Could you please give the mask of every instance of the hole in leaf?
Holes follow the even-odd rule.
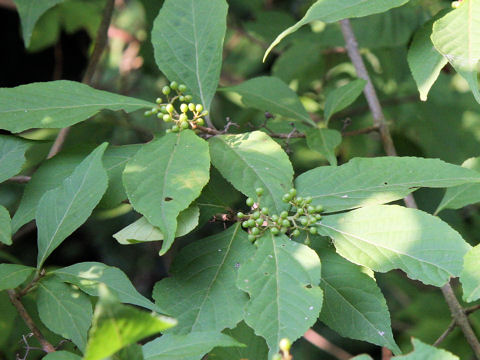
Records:
[[[311,286],[313,285],[309,284],[305,286],[307,289],[311,289],[313,287]]]
[[[164,201],[168,202],[173,200],[174,199],[170,197],[166,197],[165,196]]]

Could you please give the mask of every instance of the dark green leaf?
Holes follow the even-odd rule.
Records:
[[[279,341],[283,338],[288,338],[293,341],[302,336],[307,329],[315,323],[322,306],[322,291],[319,286],[321,270],[320,260],[315,252],[305,245],[289,240],[285,235],[275,236],[268,234],[258,239],[259,246],[254,256],[241,267],[238,275],[237,286],[250,294],[250,300],[245,308],[244,321],[259,335],[265,338],[270,350],[270,355],[279,351]],[[295,310],[291,311],[293,305]]]
[[[356,158],[339,167],[325,166],[313,169],[302,174],[296,180],[296,187],[302,196],[311,196],[315,205],[322,204],[327,212],[331,212],[355,208],[370,205],[386,203],[400,199],[421,187],[450,187],[468,183],[478,183],[480,179],[480,174],[472,170],[466,169],[456,165],[449,164],[437,159],[429,159],[409,157],[379,157],[377,158]]]
[[[154,104],[141,100],[94,89],[82,83],[64,80],[49,82],[33,83],[12,88],[0,88],[0,128],[17,133],[32,128],[63,128],[85,120],[94,115],[103,109],[133,111],[144,108],[152,108]]]
[[[25,153],[32,144],[32,143],[22,139],[11,136],[0,135],[0,183],[19,173],[25,161]]]
[[[11,222],[10,215],[7,209],[4,207],[0,205],[0,243],[2,243],[6,245],[11,245],[12,243],[12,235]]]
[[[411,353],[401,356],[397,356],[391,359],[402,360],[459,360],[458,357],[442,349],[439,349],[433,346],[422,343],[419,339],[412,338],[412,342],[414,349]]]
[[[64,351],[56,351],[54,352],[49,354],[42,358],[42,360],[83,360],[80,356],[70,352]]]
[[[95,207],[101,199],[107,187],[108,180],[106,172],[102,164],[102,156],[108,144],[104,143],[95,150],[77,166],[72,174],[58,187],[48,192],[41,198],[37,208],[36,217],[36,222],[38,230],[38,261],[37,265],[39,269],[45,260],[69,235],[86,221]]]
[[[314,129],[310,129],[305,132],[306,134],[307,145],[308,145],[310,149],[319,153],[327,159],[331,165],[336,166],[337,164],[337,160],[335,154],[335,148],[341,143],[342,139],[340,131],[323,128],[316,128]]]
[[[152,33],[152,42],[154,47],[156,62],[162,72],[171,80],[175,80],[185,83],[197,102],[201,102],[205,108],[209,108],[214,94],[217,88],[221,69],[223,44],[226,28],[226,18],[228,5],[225,0],[166,0],[155,21]]]
[[[244,82],[238,85],[220,89],[223,91],[228,91],[237,93],[242,97],[242,101],[245,106],[268,112],[303,121],[314,126],[317,126],[310,117],[300,101],[296,93],[292,90],[283,82],[279,79],[274,77],[259,77]]]
[[[337,215],[325,216],[319,223],[322,234],[331,237],[339,254],[354,263],[362,265],[379,272],[385,272],[395,269],[402,269],[410,278],[419,280],[426,284],[442,287],[452,277],[459,276],[463,266],[463,257],[470,247],[457,232],[439,218],[419,210],[393,205],[378,205],[366,207]]]
[[[244,266],[246,260],[254,254],[254,247],[249,241],[247,235],[238,224],[219,234],[196,242],[184,248],[175,259],[170,272],[172,276],[159,282],[155,285],[153,296],[160,308],[178,319],[179,325],[172,331],[176,333],[182,333],[215,331],[219,332],[227,327],[232,328],[242,319],[243,309],[248,300],[247,295],[236,287],[235,283],[238,271]]]
[[[65,284],[55,277],[43,279],[38,283],[37,308],[40,318],[45,325],[52,331],[67,339],[69,339],[83,351],[85,348],[87,340],[87,332],[91,324],[92,314],[92,306],[88,296],[70,286]]]
[[[139,294],[126,275],[120,269],[96,262],[83,262],[53,271],[61,280],[75,285],[85,292],[92,296],[98,296],[98,287],[101,282],[116,293],[121,302],[128,303],[144,307],[153,310],[157,310],[156,306],[146,298]]]
[[[324,115],[327,125],[332,115],[344,109],[350,105],[359,97],[363,90],[366,84],[366,81],[362,79],[357,79],[345,85],[335,89],[327,95],[325,104]]]
[[[201,359],[203,355],[209,352],[213,347],[218,346],[232,347],[233,346],[245,346],[234,339],[226,335],[216,332],[193,332],[187,335],[179,335],[167,334],[148,343],[143,346],[143,351],[145,360],[197,360]]]
[[[160,254],[164,254],[170,247],[174,241],[177,225],[177,218],[180,212],[188,207],[200,194],[202,189],[208,183],[210,163],[208,144],[188,129],[178,134],[170,133],[146,145],[130,160],[125,168],[123,179],[128,197],[135,210],[144,215],[151,224],[160,228],[165,237]]]
[[[281,200],[282,195],[290,189],[293,175],[292,166],[287,155],[278,144],[263,132],[257,131],[238,135],[228,135],[216,136],[209,141],[212,160],[213,164],[228,181],[232,183],[234,187],[246,195],[258,200],[255,190],[260,187],[264,189],[265,193],[261,198],[261,204],[270,208],[271,213],[279,213],[288,206]]]
[[[8,289],[13,289],[17,287],[27,280],[27,279],[35,270],[34,268],[22,265],[14,264],[8,264],[4,263],[0,265],[0,291]]]

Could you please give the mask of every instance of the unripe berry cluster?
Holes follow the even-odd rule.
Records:
[[[166,131],[167,133],[174,132],[179,132],[185,129],[191,128],[194,129],[205,124],[203,117],[208,115],[208,111],[204,110],[203,105],[192,103],[192,95],[186,95],[187,87],[183,84],[179,84],[174,81],[168,86],[164,86],[162,92],[166,97],[166,101],[160,97],[156,99],[157,106],[145,112],[144,115],[147,116],[155,115],[166,123],[173,123],[172,127]],[[174,92],[172,97],[172,91]],[[177,108],[173,105],[177,105]]]
[[[242,221],[242,227],[248,230],[250,242],[254,242],[268,230],[272,234],[276,236],[281,233],[296,237],[300,235],[302,230],[313,235],[318,234],[318,229],[315,224],[322,218],[323,207],[320,205],[315,206],[310,204],[313,202],[311,197],[303,198],[297,195],[297,190],[292,188],[282,198],[283,201],[290,204],[293,211],[283,211],[279,214],[270,214],[268,208],[260,206],[260,201],[256,205],[252,198],[246,198],[246,205],[252,209],[248,215],[241,212],[237,213],[237,218]],[[264,188],[257,188],[256,193],[260,200],[264,192]],[[308,235],[304,243],[309,244],[309,239]]]

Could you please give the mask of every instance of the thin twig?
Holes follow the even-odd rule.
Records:
[[[457,325],[455,321],[453,320],[452,320],[447,328],[439,337],[433,344],[435,347],[439,345],[451,332],[455,329]]]
[[[30,181],[32,177],[28,176],[18,175],[20,176],[15,176],[9,179],[8,181],[12,182],[21,183],[26,183]]]
[[[377,132],[379,129],[379,127],[375,125],[369,127],[356,130],[354,130],[346,132],[342,132],[342,136],[346,137],[359,135],[364,134],[372,133],[373,132]]]
[[[374,124],[379,126],[379,130],[384,148],[387,155],[396,157],[397,153],[392,139],[375,90],[359,51],[357,42],[350,23],[348,19],[340,21],[343,35],[345,39],[348,54],[354,66],[359,77],[365,79],[367,83],[364,89],[364,94],[366,98],[374,119]],[[464,335],[472,348],[477,359],[480,359],[480,344],[475,334],[463,309],[457,299],[453,291],[449,282],[441,288],[441,289],[455,322],[461,329]],[[404,199],[407,207],[413,208],[417,208],[413,195]]]
[[[17,311],[24,321],[33,334],[37,339],[46,353],[55,352],[55,347],[45,338],[37,327],[20,300],[15,290],[7,290],[8,295],[10,300],[17,310]]]
[[[115,0],[108,0],[103,12],[102,20],[98,30],[93,51],[86,70],[82,80],[83,84],[91,85],[92,81],[94,75],[102,54],[106,46],[108,39],[108,29],[112,18],[115,2]],[[71,127],[67,127],[60,130],[46,158],[49,159],[56,155],[61,149],[67,137]]]
[[[45,274],[45,272],[44,270],[40,270],[42,271],[36,273],[34,277],[30,282],[30,283],[25,286],[22,290],[17,293],[17,297],[20,298],[26,295],[38,282]]]
[[[334,357],[339,360],[347,360],[353,358],[353,355],[340,348],[316,332],[312,329],[308,329],[303,336],[305,340],[306,340],[318,348]]]

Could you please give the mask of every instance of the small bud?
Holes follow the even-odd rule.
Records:
[[[159,104],[161,104],[163,100],[161,100],[163,99],[159,97],[156,99],[156,103]]]
[[[286,353],[288,353],[292,345],[290,340],[286,338],[284,338],[280,340],[279,345],[280,350]]]
[[[165,86],[162,88],[162,92],[165,96],[166,95],[170,94],[171,90],[169,86]]]
[[[195,111],[200,113],[201,112],[203,111],[203,105],[201,104],[197,104],[195,108]]]
[[[170,84],[170,88],[173,90],[177,90],[178,88],[178,83],[176,81],[172,81]]]
[[[186,113],[188,110],[188,105],[184,103],[182,103],[180,107],[180,109],[182,113]]]
[[[178,90],[183,93],[183,91],[184,93],[187,89],[186,85],[182,84],[181,83],[178,87]]]

